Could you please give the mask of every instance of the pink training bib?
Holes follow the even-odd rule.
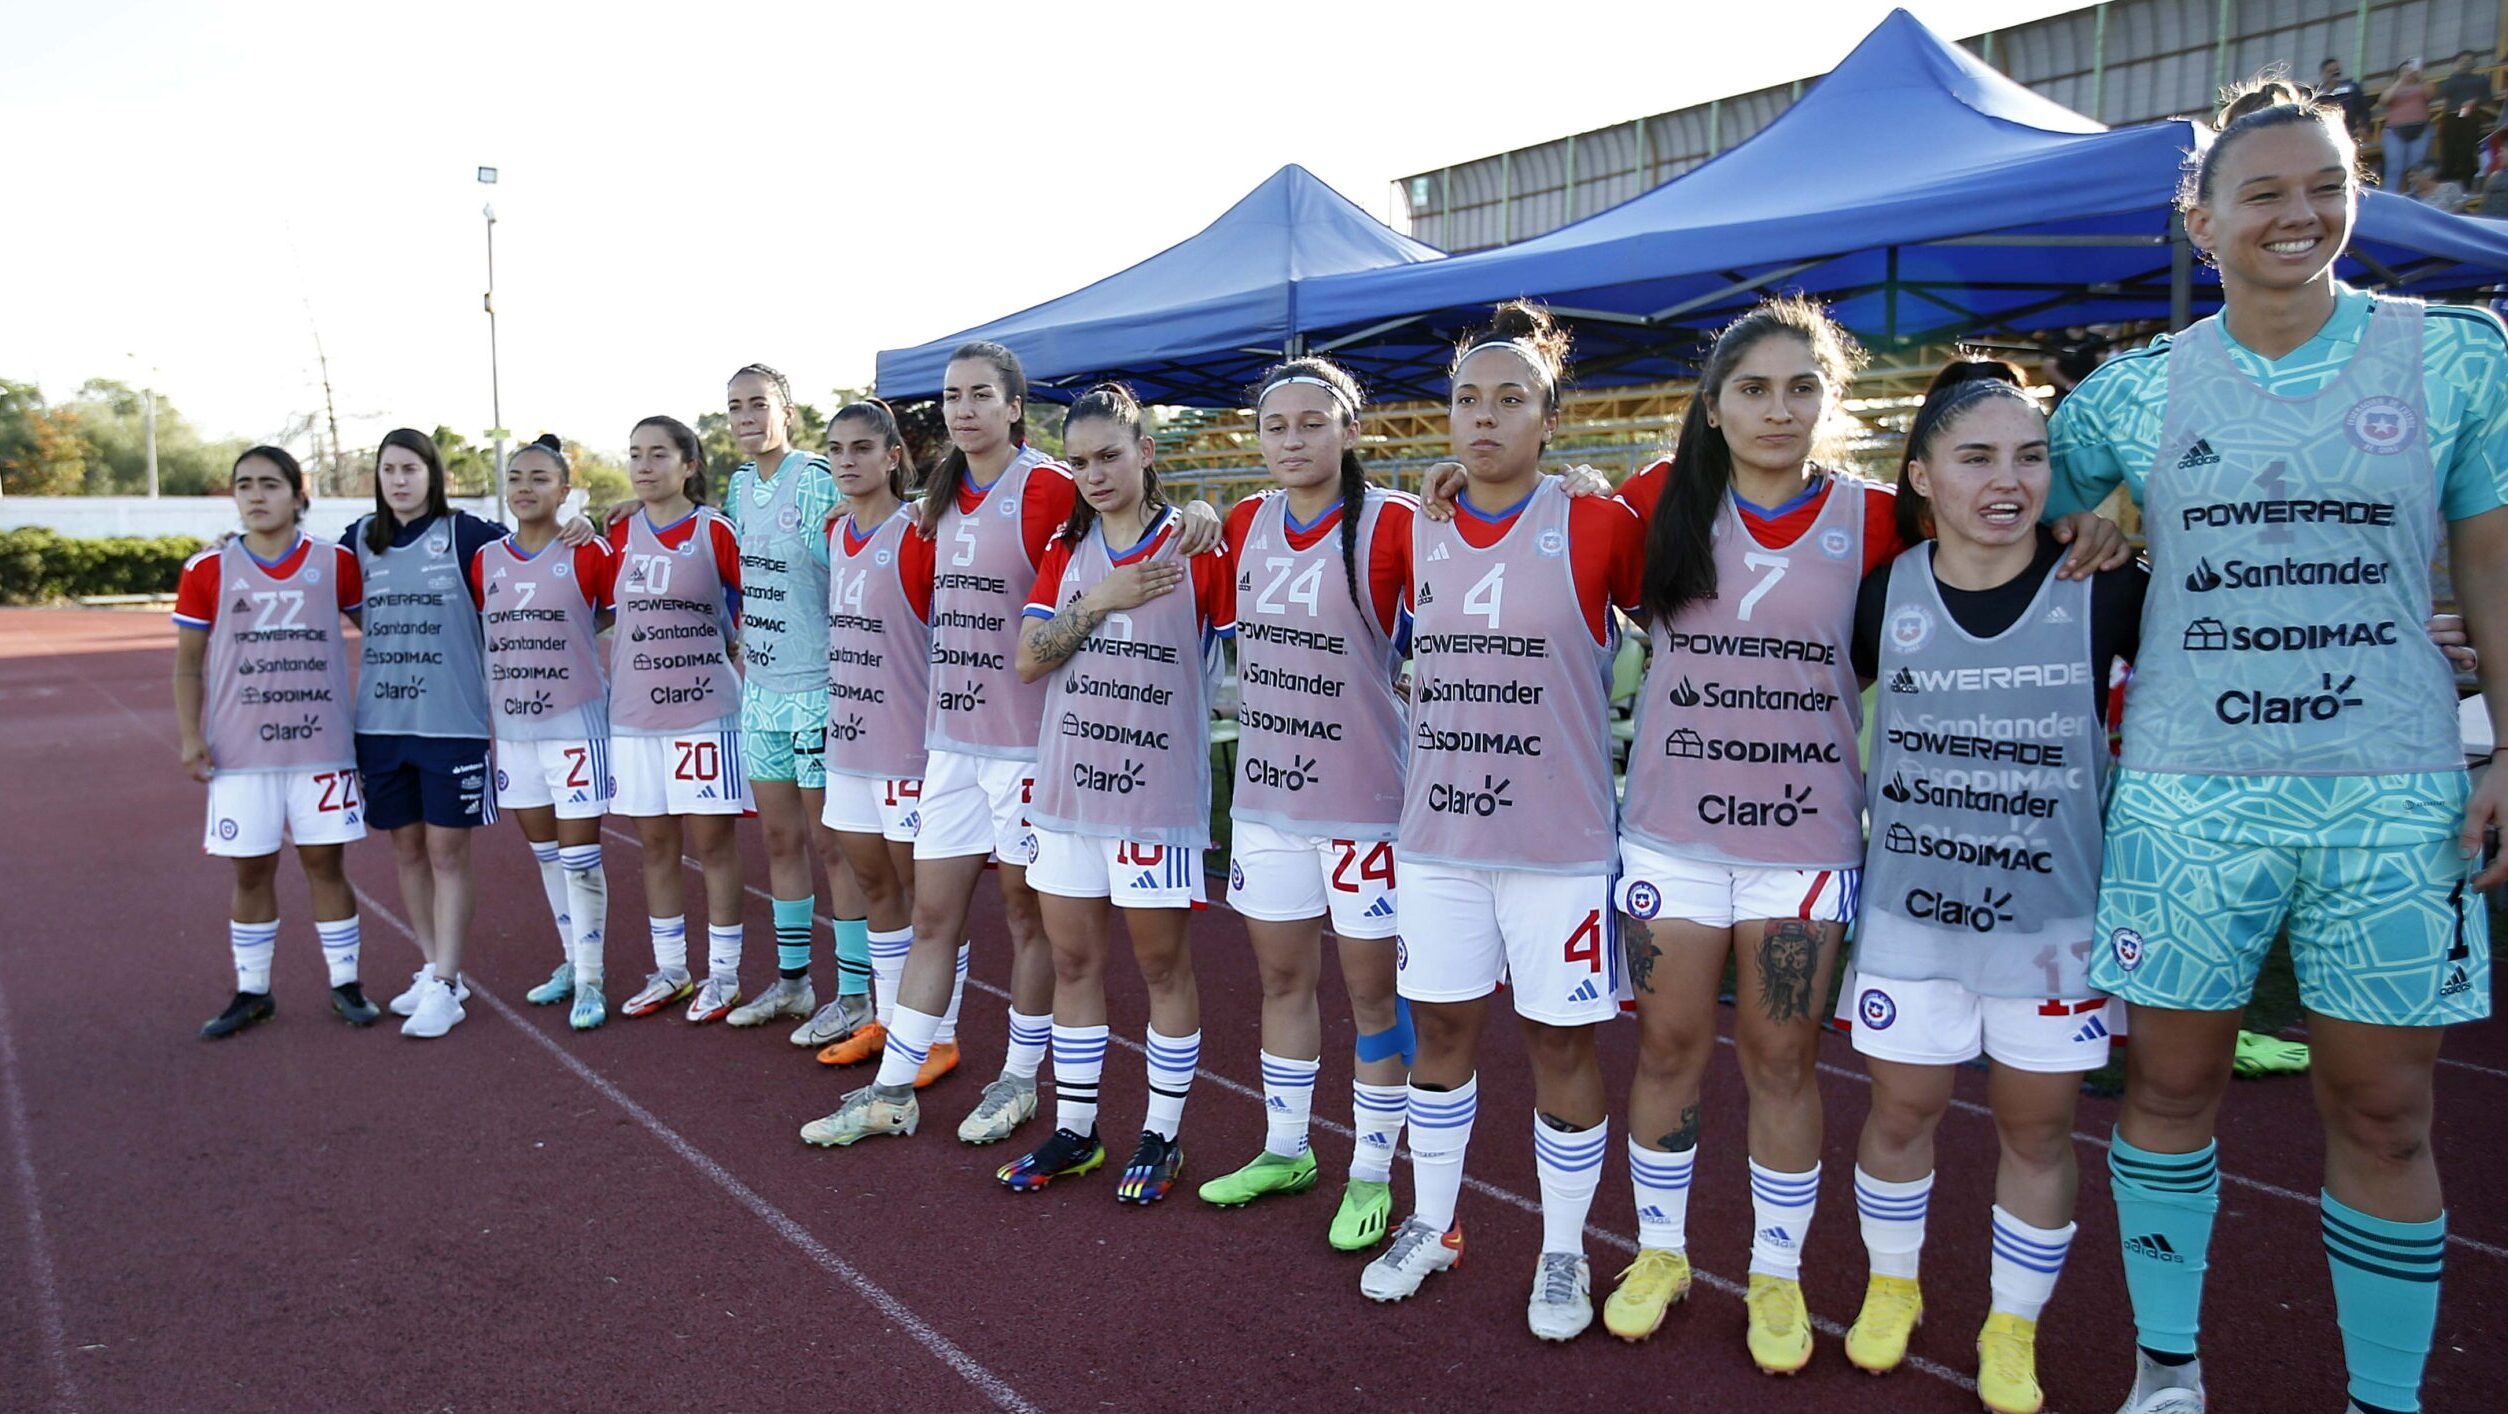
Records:
[[[618,735],[668,735],[737,725],[741,685],[727,658],[730,624],[721,576],[714,557],[711,523],[720,513],[699,506],[692,534],[676,550],[662,545],[640,510],[632,516],[617,581],[611,722]]]
[[[324,545],[311,546],[292,575],[274,576],[255,559],[238,535],[219,551],[220,607],[209,631],[203,729],[215,771],[243,773],[336,769],[355,765],[346,652],[343,648],[333,553]]]
[[[1037,567],[1028,555],[1024,533],[1025,494],[1029,478],[1048,458],[1024,445],[972,514],[952,504],[940,519],[932,608],[931,699],[927,747],[995,758],[1034,760],[1038,755],[1036,731],[1046,696],[1044,683],[1021,683],[1015,671],[1017,637],[1028,590],[1034,585]]]
[[[847,532],[840,526],[830,545],[827,666],[829,693],[825,762],[829,772],[882,779],[919,779],[925,774],[931,637],[928,625],[915,610],[900,577],[899,559],[906,537],[917,534],[915,513],[902,505],[858,548],[848,548]]]
[[[582,739],[607,736],[601,663],[595,642],[595,612],[576,576],[573,550],[558,541],[527,557],[507,537],[482,548],[483,612],[491,720],[495,738],[512,741]]]

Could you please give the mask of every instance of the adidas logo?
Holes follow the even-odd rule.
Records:
[[[1590,1002],[1598,1000],[1601,994],[1595,980],[1589,977],[1569,994],[1568,1000],[1572,1002]]]
[[[2448,997],[2460,994],[2469,989],[2469,978],[2465,968],[2460,964],[2454,967],[2439,992],[2440,997]]]
[[[1434,603],[1433,586],[1426,582],[1422,582],[1419,587],[1416,599],[1417,606],[1425,606]]]
[[[1286,1111],[1289,1107],[1286,1101],[1283,1097],[1275,1095],[1267,1098],[1266,1103],[1267,1108]]]
[[[2175,466],[2181,470],[2218,464],[2221,458],[2210,446],[2207,439],[2200,438],[2183,454]]]
[[[1891,679],[1890,692],[1901,694],[1916,694],[1919,689],[1909,669],[1901,667]]]
[[[1161,887],[1154,871],[1144,869],[1138,876],[1133,884],[1133,888],[1140,890],[1155,890]]]
[[[2074,619],[2066,606],[2058,604],[2050,608],[2049,612],[2043,616],[2042,622],[2054,625],[2070,624]]]
[[[1431,562],[1446,561],[1449,557],[1447,546],[1440,544],[1433,548],[1427,559]]]
[[[1659,1206],[1647,1205],[1639,1209],[1638,1216],[1643,1221],[1652,1221],[1659,1222],[1667,1220],[1667,1215]]]
[[[2074,1035],[2072,1039],[2078,1043],[2090,1043],[2110,1035],[2102,1017],[2094,1015]]]
[[[2128,1239],[2123,1245],[2127,1255],[2140,1257],[2147,1260],[2183,1265],[2184,1259],[2163,1234],[2154,1233]]]
[[[1755,1235],[1777,1245],[1790,1247],[1795,1245],[1795,1240],[1782,1226],[1772,1226],[1761,1230]]]
[[[1380,897],[1365,910],[1362,916],[1373,918],[1388,918],[1395,916],[1395,909],[1391,897]]]

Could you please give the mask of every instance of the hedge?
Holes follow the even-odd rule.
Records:
[[[38,604],[92,595],[172,592],[185,561],[205,544],[197,538],[181,536],[156,537],[74,538],[40,526],[0,530],[0,604]]]

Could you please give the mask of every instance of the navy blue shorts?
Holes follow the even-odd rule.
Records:
[[[411,735],[358,733],[354,740],[367,803],[367,823],[371,830],[390,831],[421,822],[446,828],[471,828],[493,823],[497,818],[490,769],[491,744],[485,739],[423,737]]]

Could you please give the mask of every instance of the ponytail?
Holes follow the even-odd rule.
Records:
[[[1026,443],[1025,403],[1029,388],[1020,359],[1007,347],[992,341],[978,340],[965,343],[952,352],[950,361],[979,360],[988,363],[994,370],[1003,397],[1020,403],[1020,415],[1012,420],[1011,433],[1014,444]],[[947,510],[956,503],[970,470],[964,451],[952,443],[927,480],[922,494],[921,529],[927,538],[937,537],[940,523]]]

